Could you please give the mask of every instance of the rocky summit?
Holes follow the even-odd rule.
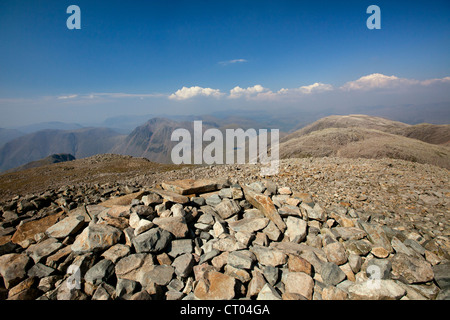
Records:
[[[316,194],[296,190],[291,186],[260,177],[251,181],[231,181],[227,178],[210,176],[209,179],[166,179],[150,186],[119,184],[68,186],[28,196],[16,196],[1,205],[0,252],[0,298],[12,300],[34,299],[41,300],[161,300],[221,300],[240,299],[263,300],[357,300],[362,299],[421,300],[450,298],[450,259],[447,227],[436,229],[434,234],[427,233],[427,220],[423,229],[411,227],[411,223],[419,221],[413,213],[405,224],[393,211],[388,219],[374,209],[379,195],[360,193],[354,201],[360,203],[373,196],[373,202],[368,206],[353,205],[343,199],[321,201]],[[442,201],[432,195],[417,195],[421,202]]]

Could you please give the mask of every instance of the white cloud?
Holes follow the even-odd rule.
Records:
[[[312,94],[312,93],[329,91],[333,90],[333,86],[329,84],[317,83],[318,82],[315,83],[310,85],[304,86],[298,87],[300,88],[288,89],[284,88],[280,89],[277,93],[281,95],[285,95],[294,93],[297,94],[299,93],[304,94]]]
[[[232,59],[234,60],[223,61],[219,62],[219,64],[224,65],[226,65],[238,63],[242,63],[249,62],[245,59]]]
[[[393,75],[392,76],[388,76],[378,73],[374,73],[360,78],[357,80],[348,82],[341,87],[342,90],[350,91],[353,90],[367,90],[385,88],[394,88],[403,85],[408,85],[421,83],[418,80],[402,78],[399,78]]]
[[[422,81],[419,83],[425,86],[434,85],[432,84],[441,83],[450,83],[450,77],[443,77],[445,78],[430,79]]]
[[[258,84],[251,87],[249,87],[245,89],[238,86],[230,90],[229,98],[238,98],[243,96],[247,98],[258,95],[265,92],[269,92],[270,90],[265,88],[262,86]]]
[[[178,90],[174,93],[169,96],[169,99],[178,100],[184,100],[192,98],[198,96],[207,96],[205,97],[211,96],[216,98],[220,97],[224,94],[222,93],[221,93],[219,89],[205,88],[203,88],[198,86],[195,86],[191,87],[182,87],[184,88]]]

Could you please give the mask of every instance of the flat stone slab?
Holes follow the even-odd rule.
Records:
[[[159,189],[151,189],[151,192],[157,193],[158,194],[165,199],[169,201],[170,201],[183,204],[187,203],[190,201],[188,197],[179,194],[171,191]]]
[[[165,190],[169,191],[174,192],[181,195],[198,194],[209,192],[217,190],[217,182],[212,180],[206,179],[197,180],[189,179],[182,179],[184,180],[179,180],[163,182],[161,185]]]
[[[108,200],[101,203],[100,205],[104,207],[108,207],[110,208],[117,205],[123,206],[130,205],[133,199],[141,199],[145,191],[141,191],[139,192],[129,194],[119,197],[108,199]]]
[[[84,216],[78,215],[73,215],[62,220],[47,229],[45,233],[50,237],[59,239],[64,238],[79,231],[84,224]]]
[[[44,258],[54,253],[58,250],[64,245],[53,238],[49,238],[39,243],[31,245],[25,252],[28,255],[33,259],[35,263],[39,262]]]

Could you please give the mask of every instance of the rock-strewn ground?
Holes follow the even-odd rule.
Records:
[[[387,159],[379,160],[323,158],[281,160],[279,175],[261,178],[259,165],[235,165],[156,170],[133,168],[132,172],[108,173],[109,183],[92,183],[79,176],[69,185],[56,181],[39,192],[6,198],[1,203],[0,238],[0,299],[7,299],[353,299],[449,299],[449,251],[448,204],[450,195],[448,170],[432,166]],[[97,155],[94,162],[101,166],[102,158]],[[172,182],[180,179],[193,179],[185,182]],[[107,156],[109,164],[114,156]]]

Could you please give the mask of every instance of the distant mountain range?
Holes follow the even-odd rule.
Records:
[[[0,147],[0,170],[3,171],[20,166],[29,162],[39,160],[53,154],[64,153],[71,154],[77,158],[82,158],[103,153],[107,153],[125,137],[110,129],[106,128],[84,128],[75,130],[43,130],[22,136],[11,141]]]
[[[425,124],[411,125],[378,117],[362,115],[350,115],[346,116],[331,116],[323,118],[288,134],[284,133],[280,135],[280,158],[336,156],[351,158],[357,157],[370,158],[395,158],[437,165],[443,167],[450,168],[450,125],[441,125]],[[223,132],[228,128],[257,129],[265,128],[269,129],[277,128],[266,123],[261,123],[256,120],[230,116],[219,118],[212,116],[183,116],[177,121],[164,118],[153,118],[136,128],[128,134],[122,134],[110,128],[72,128],[68,130],[47,129],[20,136],[0,146],[0,172],[45,158],[53,154],[65,153],[73,155],[77,159],[105,153],[112,153],[146,158],[153,161],[164,163],[171,163],[170,152],[177,142],[171,142],[171,133],[178,128],[184,128],[193,133],[193,120],[203,120],[203,130],[210,128],[217,128]],[[0,136],[8,134],[14,136],[17,132],[0,130]]]

